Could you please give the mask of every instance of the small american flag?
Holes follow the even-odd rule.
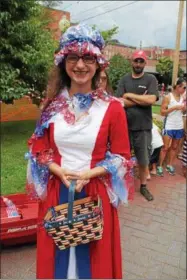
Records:
[[[6,210],[8,218],[17,217],[19,217],[19,215],[17,211],[17,208],[15,206],[14,204],[14,206],[10,206],[6,207]]]
[[[6,210],[8,218],[17,217],[19,217],[19,214],[15,205],[12,201],[7,198],[3,197],[3,200],[6,205]]]

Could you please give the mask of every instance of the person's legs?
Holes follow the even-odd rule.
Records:
[[[170,146],[172,140],[170,136],[166,135],[164,137],[163,135],[163,140],[164,144],[162,148],[161,148],[159,160],[159,166],[163,167],[161,166],[163,166],[163,161],[164,163],[165,158]]]
[[[168,151],[172,140],[170,136],[168,135],[164,135],[163,138],[163,142],[164,144],[162,148],[161,148],[159,160],[157,169],[157,173],[159,176],[163,176],[163,163],[165,159],[166,155]]]
[[[139,165],[139,176],[141,185],[144,184],[142,185],[146,185],[147,181],[148,176],[149,177],[148,175],[150,175],[149,172],[149,168],[150,167],[146,166]]]
[[[150,162],[152,166],[151,172],[149,172],[153,175],[156,175],[156,169],[159,159],[161,148],[162,147],[157,147],[159,148],[156,148],[153,152],[151,156],[151,158]]]
[[[177,150],[177,155],[178,159],[182,159],[183,146],[184,138],[185,137],[181,138],[179,141],[179,144]]]
[[[172,132],[172,136],[173,134],[171,145],[168,156],[168,160],[167,164],[166,169],[169,173],[169,174],[174,175],[175,173],[175,168],[173,166],[174,159],[176,158],[176,154],[177,154],[178,147],[180,143],[181,138],[183,138],[184,134],[184,130],[182,129],[178,130],[173,130]]]
[[[156,175],[156,170],[157,164],[155,163],[153,163],[152,166],[151,174],[154,175]]]
[[[169,158],[168,165],[171,166],[173,166],[173,162],[176,156],[177,151],[180,141],[180,139],[172,139],[171,148],[170,147]]]
[[[147,176],[147,180],[150,180],[151,178],[150,170],[150,166],[148,167]]]
[[[145,130],[143,131],[133,131],[132,134],[132,139],[135,155],[137,159],[139,166],[140,187],[140,193],[149,201],[153,200],[153,197],[146,187],[148,171],[150,158],[151,150],[151,145],[152,137],[151,130]]]

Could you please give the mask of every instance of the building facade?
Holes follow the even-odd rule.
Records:
[[[52,33],[53,33],[54,37],[55,40],[59,40],[61,33],[61,32],[59,28],[59,22],[62,18],[64,15],[69,21],[71,20],[70,15],[70,13],[65,11],[57,10],[50,8],[46,8],[46,12],[49,13],[49,18],[53,19],[52,20],[48,25],[48,28],[51,29]]]
[[[152,47],[147,47],[143,48],[148,58],[147,63],[145,69],[148,72],[152,73],[156,73],[156,66],[158,62],[159,59],[163,57],[169,57],[173,62],[175,55],[175,50],[173,49],[164,48],[157,46],[150,46]],[[117,40],[113,40],[111,44],[110,42],[105,48],[104,53],[107,58],[108,59],[117,54],[124,56],[124,58],[129,59],[131,58],[131,55],[134,50],[136,50],[136,47],[123,44],[119,43]],[[186,74],[187,53],[186,49],[179,52],[181,53],[180,54],[179,61],[180,66]]]
[[[112,43],[107,44],[104,50],[104,53],[107,58],[108,59],[112,58],[114,55],[119,54],[120,54],[125,57],[125,58],[130,59],[132,52],[137,48],[135,47],[119,43],[117,40],[113,40]]]

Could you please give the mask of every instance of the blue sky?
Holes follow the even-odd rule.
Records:
[[[179,1],[154,1],[149,0],[145,1],[73,1],[64,1],[55,8],[71,12],[71,20],[77,22],[84,21],[89,24],[96,24],[101,30],[111,28],[115,25],[119,26],[119,33],[114,37],[120,41],[120,42],[138,47],[142,41],[142,47],[154,45],[169,48],[175,48],[175,43],[177,24]],[[185,5],[181,41],[181,49],[186,49],[186,3]],[[103,13],[105,14],[95,17],[96,15]],[[88,19],[88,18],[93,17],[95,18]],[[121,6],[123,7],[116,9]],[[133,2],[136,3],[129,4]],[[111,12],[106,12],[111,10]]]

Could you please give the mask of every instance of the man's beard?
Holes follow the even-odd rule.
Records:
[[[133,70],[135,74],[139,74],[143,73],[144,67],[142,68],[138,67],[140,68],[135,67],[137,68],[133,67]]]

